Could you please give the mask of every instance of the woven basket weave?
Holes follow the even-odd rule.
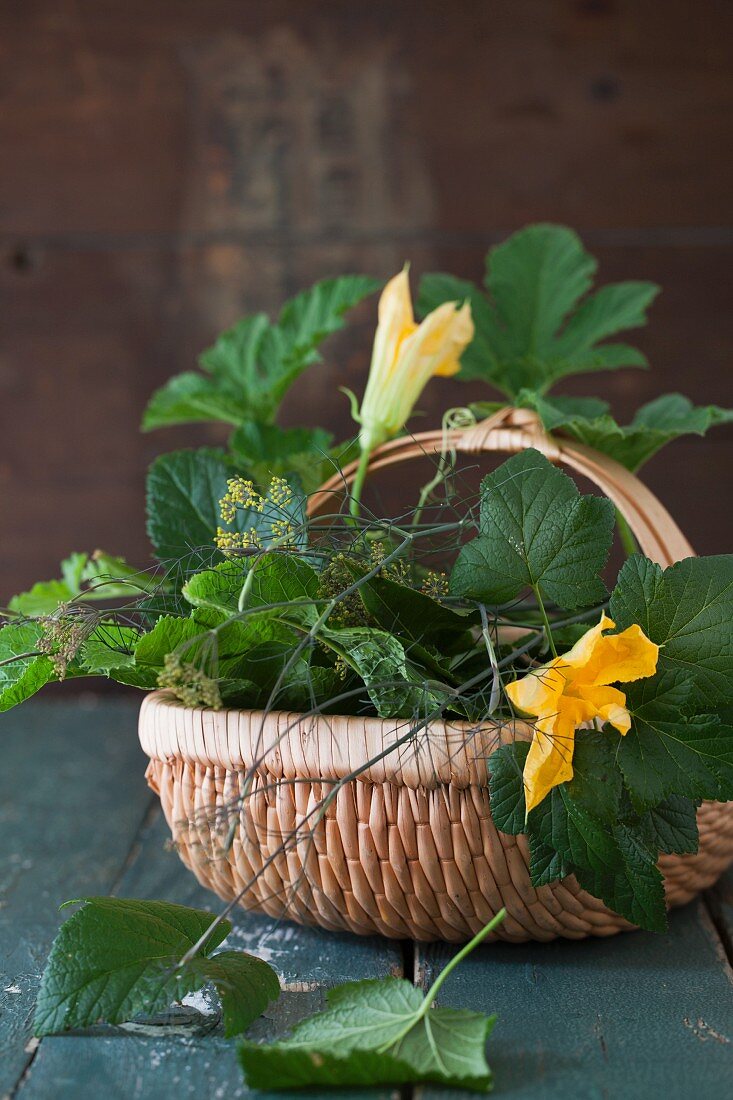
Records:
[[[486,760],[496,747],[516,737],[530,738],[531,727],[521,722],[502,726],[436,722],[420,733],[409,737],[409,724],[393,720],[184,708],[165,692],[147,696],[140,715],[140,743],[150,758],[147,780],[158,793],[179,854],[204,886],[244,907],[322,927],[411,939],[461,941],[470,937],[504,905],[509,913],[497,937],[513,941],[609,935],[632,926],[579,887],[574,877],[535,889],[529,879],[527,839],[498,833],[490,815]],[[448,444],[460,452],[519,451],[531,445],[594,481],[623,513],[644,552],[665,567],[693,551],[658,500],[623,467],[581,445],[547,438],[532,415],[520,410],[505,410],[471,430],[449,433]],[[700,845],[697,855],[661,857],[669,906],[681,905],[714,881],[733,859],[733,804],[704,803],[698,813]],[[374,452],[372,469],[438,450],[447,441],[437,432],[395,441]],[[308,501],[312,517],[327,509],[355,472],[348,468]]]

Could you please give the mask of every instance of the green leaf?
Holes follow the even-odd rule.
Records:
[[[610,613],[620,631],[637,622],[650,639],[661,647],[657,672],[651,683],[663,686],[665,692],[681,681],[691,680],[697,713],[713,712],[733,702],[733,555],[685,559],[664,570],[641,555],[633,555],[623,566],[610,602]],[[643,699],[647,704],[653,696],[645,683]]]
[[[238,472],[222,453],[204,449],[197,451],[183,450],[162,455],[150,467],[147,484],[148,533],[158,558],[163,561],[175,561],[182,567],[193,561],[204,565],[221,560],[222,556],[213,544],[217,529],[221,524],[220,501],[227,492],[227,481]],[[282,520],[284,514],[290,517],[296,529],[295,539],[301,541],[305,536],[297,531],[302,525],[304,503],[301,493],[294,492],[288,505],[275,505],[267,501],[262,512],[253,508],[237,510],[235,520],[225,528],[238,532],[250,529],[257,532],[264,547],[272,540],[272,525],[275,520]]]
[[[24,624],[8,624],[0,629],[0,712],[6,711],[34,694],[47,683],[56,678],[51,660],[48,656],[38,655],[38,648],[43,632],[42,624],[35,622]]]
[[[14,596],[8,601],[8,609],[24,617],[34,617],[48,615],[52,613],[62,604],[72,599],[76,594],[64,580],[52,580],[37,582],[29,590]]]
[[[424,593],[382,576],[374,576],[360,585],[358,591],[366,610],[384,630],[425,646],[435,645],[445,652],[466,639],[467,633],[476,620],[476,616],[456,612]]]
[[[573,755],[573,778],[567,785],[568,794],[574,803],[605,823],[615,823],[618,819],[622,788],[622,776],[618,765],[619,737],[615,731],[611,732],[609,726],[608,731],[577,730]]]
[[[614,511],[611,501],[591,496],[581,496],[574,482],[536,450],[531,448],[510,459],[482,481],[480,535],[459,552],[450,581],[451,591],[456,595],[495,604],[512,600],[529,587],[537,588],[544,597],[567,609],[590,606],[601,601],[606,593],[600,574],[606,563],[613,535]]]
[[[517,402],[537,410],[547,430],[559,430],[592,448],[608,455],[632,471],[636,471],[666,444],[686,434],[705,435],[711,426],[733,421],[733,411],[713,405],[697,407],[681,394],[668,394],[640,407],[629,426],[621,426],[607,413],[594,413],[591,408],[566,406],[564,411],[560,406],[561,398],[549,399],[523,391]]]
[[[517,406],[534,409],[539,415],[545,428],[550,432],[563,427],[576,420],[586,421],[602,417],[609,411],[609,404],[605,401],[593,398],[571,397],[557,395],[547,396],[524,389],[517,396]]]
[[[492,1078],[484,1053],[485,1043],[496,1019],[479,1013],[436,1006],[421,1014],[424,1001],[423,994],[405,979],[388,978],[349,983],[328,991],[328,1008],[296,1025],[287,1038],[265,1046],[245,1041],[240,1047],[241,1062],[250,1088],[277,1089],[340,1085],[346,1087],[434,1082],[483,1091],[491,1089]]]
[[[593,895],[600,898],[609,908],[623,916],[632,923],[650,931],[663,932],[667,929],[667,921],[663,878],[656,865],[657,853],[649,848],[634,831],[619,824],[613,831],[613,840],[623,860],[622,871],[615,872],[599,869],[575,868],[575,874],[581,886]]]
[[[657,853],[648,848],[639,829],[620,824],[612,827],[594,817],[573,800],[569,792],[569,783],[553,789],[538,807],[529,814],[528,825],[531,853],[536,845],[540,857],[537,864],[531,863],[532,883],[538,886],[550,881],[549,875],[556,872],[573,873],[583,887],[629,921],[651,931],[663,931],[666,927],[666,914],[662,876],[656,868]],[[545,857],[554,853],[560,858],[549,866]]]
[[[168,426],[207,421],[220,421],[237,426],[250,412],[243,390],[239,390],[224,377],[217,379],[190,371],[175,376],[153,394],[146,408],[141,427],[146,431]]]
[[[261,555],[252,567],[251,585],[247,601],[247,608],[265,608],[271,604],[287,604],[287,607],[278,609],[275,613],[311,623],[316,619],[316,602],[319,596],[319,578],[314,568],[304,559],[289,551],[274,550]]]
[[[225,1038],[232,1038],[246,1031],[253,1022],[265,1011],[269,1004],[277,1000],[280,994],[280,984],[276,972],[265,961],[245,952],[234,950],[224,950],[213,955],[196,957],[186,964],[186,976],[190,975],[191,983],[198,976],[198,985],[211,983],[216,990],[221,1004]],[[230,930],[229,922],[224,922]]]
[[[701,714],[689,716],[684,712],[694,703],[695,693],[691,682],[681,682],[669,674],[628,686],[627,705],[633,716],[632,729],[620,742],[618,760],[635,808],[642,812],[674,793],[693,799],[713,799],[727,800],[733,798],[733,728],[720,723],[718,716]]]
[[[187,372],[174,378],[153,395],[143,419],[143,429],[196,421],[221,420],[236,426],[245,421],[271,422],[288,388],[309,364],[319,361],[317,348],[324,339],[342,327],[344,314],[379,286],[376,281],[362,276],[346,276],[322,281],[287,303],[275,325],[263,314],[246,318],[221,335],[213,347],[204,352],[199,361],[204,374]]]
[[[245,421],[235,431],[230,438],[229,447],[236,460],[250,470],[255,481],[264,487],[273,476],[288,477],[293,474],[297,475],[306,493],[314,491],[339,467],[336,458],[330,451],[334,436],[322,429],[295,428],[283,429],[276,425]]]
[[[186,581],[181,590],[184,597],[193,607],[206,607],[217,611],[226,617],[237,614],[239,597],[251,562],[245,558],[231,558],[217,564],[213,569],[194,574]]]
[[[205,561],[221,557],[214,549],[213,541],[220,522],[220,501],[227,491],[227,482],[236,472],[221,452],[206,450],[183,450],[162,455],[150,466],[147,482],[147,530],[157,556],[162,560],[188,559],[200,553]],[[243,523],[237,529],[245,529]]]
[[[573,868],[564,858],[549,845],[540,840],[535,833],[530,833],[529,838],[530,862],[530,872],[532,884],[536,887],[542,886],[564,878],[573,873]]]
[[[121,683],[147,690],[154,689],[157,685],[157,672],[153,669],[137,666],[135,659],[135,648],[141,636],[139,630],[114,622],[109,622],[98,625],[81,648],[81,663],[86,673],[105,675]]]
[[[690,799],[671,794],[667,799],[655,806],[642,816],[640,822],[641,830],[650,849],[668,854],[693,854],[698,851],[699,841],[697,822],[697,803]]]
[[[159,618],[152,630],[140,637],[135,647],[134,655],[136,664],[142,667],[161,669],[168,654],[180,651],[183,658],[188,661],[194,661],[200,654],[205,628],[192,619],[187,619],[171,616],[164,616]]]
[[[653,930],[663,930],[666,924],[662,879],[655,866],[658,848],[654,847],[657,835],[650,820],[636,826],[617,825],[613,817],[614,808],[618,812],[620,793],[618,772],[610,766],[608,746],[614,746],[614,740],[608,733],[579,732],[573,761],[575,775],[572,781],[557,787],[530,813],[526,822],[522,772],[530,743],[519,742],[499,748],[490,758],[490,790],[492,818],[499,831],[514,834],[528,832],[532,884],[538,887],[574,873],[585,889],[632,922]],[[665,822],[659,822],[660,835]],[[594,790],[598,792],[595,804],[593,798]]]
[[[621,856],[607,827],[575,802],[568,793],[567,783],[552,789],[542,802],[528,815],[528,834],[557,852],[564,861],[575,869],[584,868],[601,873],[619,871],[622,866]]]
[[[39,989],[34,1026],[35,1035],[43,1036],[91,1026],[102,1020],[112,1024],[129,1021],[141,1013],[151,1016],[166,1010],[171,1003],[211,981],[220,995],[227,1036],[243,1032],[279,994],[279,980],[270,966],[258,958],[239,952],[226,951],[212,957],[212,952],[232,930],[229,921],[222,921],[189,963],[179,967],[179,961],[207,931],[213,920],[211,913],[170,903],[113,898],[91,897],[62,926],[52,947]]]
[[[517,835],[526,831],[526,810],[523,779],[523,771],[530,746],[528,741],[517,741],[512,744],[505,745],[494,751],[489,760],[490,781],[489,785],[492,820],[499,831],[513,835]]]
[[[245,619],[225,622],[217,612],[209,621],[207,607],[194,612],[194,618],[161,617],[149,633],[140,638],[135,649],[136,668],[162,670],[167,654],[177,653],[183,662],[194,665],[213,678],[244,681],[258,685],[260,700],[266,699],[298,640],[296,632],[265,614],[249,614]],[[230,683],[227,687],[230,694],[235,688]]]
[[[449,700],[432,684],[426,687],[427,674],[408,660],[404,646],[398,638],[384,631],[367,627],[353,627],[337,629],[322,627],[317,636],[336,649],[343,659],[364,681],[368,694],[380,717],[419,718],[438,710]]]
[[[601,343],[616,333],[646,323],[646,310],[659,289],[650,283],[629,282],[605,287],[587,298],[597,265],[574,232],[560,225],[536,224],[519,231],[488,253],[485,284],[490,297],[486,298],[470,284],[441,275],[426,275],[421,282],[419,306],[422,315],[448,300],[470,300],[476,331],[475,339],[462,358],[462,377],[485,379],[513,400],[524,387],[543,394],[557,379],[580,372],[646,364],[643,354],[627,345]]]
[[[28,591],[12,597],[8,605],[10,610],[25,617],[33,617],[51,614],[63,603],[80,598],[86,601],[109,600],[121,597],[131,597],[154,587],[155,581],[146,574],[131,567],[123,559],[110,556],[99,550],[92,555],[76,551],[60,564],[61,579],[38,582]]]

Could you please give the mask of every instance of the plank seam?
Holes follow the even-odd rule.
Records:
[[[702,905],[720,942],[721,948],[733,975],[733,937],[724,916],[719,896],[715,887],[702,894]]]
[[[0,247],[17,249],[20,243],[49,251],[109,251],[152,248],[207,247],[219,244],[284,248],[331,245],[335,243],[354,244],[390,244],[400,241],[440,247],[488,247],[506,238],[510,230],[474,231],[441,231],[426,226],[403,229],[393,228],[358,231],[342,228],[332,231],[301,232],[290,229],[278,230],[166,231],[116,234],[104,231],[41,234],[0,232]],[[668,226],[667,227],[590,229],[583,231],[584,242],[591,247],[725,247],[733,244],[733,226]]]
[[[157,794],[151,794],[148,804],[133,835],[129,850],[111,884],[109,890],[111,896],[115,895],[121,884],[127,872],[135,863],[141,851],[145,832],[155,821],[161,812],[160,802]]]
[[[109,887],[109,895],[115,894],[128,868],[133,864],[140,852],[142,836],[145,830],[155,819],[160,809],[158,797],[152,794],[149,802],[133,834],[129,849],[112,881]],[[43,1039],[37,1041],[33,1036],[25,1048],[29,1056],[16,1082],[1,1100],[16,1100],[29,1077],[34,1063],[43,1043]]]

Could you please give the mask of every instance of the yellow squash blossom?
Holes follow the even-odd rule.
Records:
[[[461,354],[474,337],[474,327],[469,303],[460,307],[454,302],[444,303],[432,312],[418,325],[414,318],[407,269],[389,280],[380,297],[377,326],[368,382],[357,418],[361,425],[360,444],[362,452],[367,454],[382,442],[398,433],[408,419],[424,387],[433,375],[451,376],[459,370]]]
[[[659,649],[636,624],[616,635],[604,634],[616,624],[603,613],[599,623],[585,634],[570,651],[506,687],[507,696],[518,710],[537,719],[534,725],[535,732],[523,772],[527,813],[539,804],[554,786],[573,778],[572,762],[576,729],[597,719],[610,724],[624,736],[628,731],[631,723],[624,692],[610,685],[619,682],[628,682],[652,676],[656,669]]]

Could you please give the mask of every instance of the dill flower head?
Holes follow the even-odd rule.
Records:
[[[218,549],[227,554],[268,548],[274,544],[289,549],[295,546],[295,528],[292,522],[290,509],[295,494],[287,479],[273,476],[265,495],[256,490],[252,481],[239,477],[228,479],[226,493],[219,503],[221,522],[229,525],[235,522],[239,512],[255,513],[252,524],[241,531],[231,531],[219,525],[214,541]]]
[[[96,615],[89,615],[67,604],[61,604],[53,615],[41,618],[43,632],[37,644],[39,652],[49,656],[55,674],[60,681],[65,679],[69,664],[76,656],[96,624]]]
[[[206,707],[218,710],[222,707],[222,702],[218,682],[192,663],[183,661],[177,653],[170,653],[164,657],[164,669],[158,674],[158,687],[170,690],[180,702],[189,707]]]

